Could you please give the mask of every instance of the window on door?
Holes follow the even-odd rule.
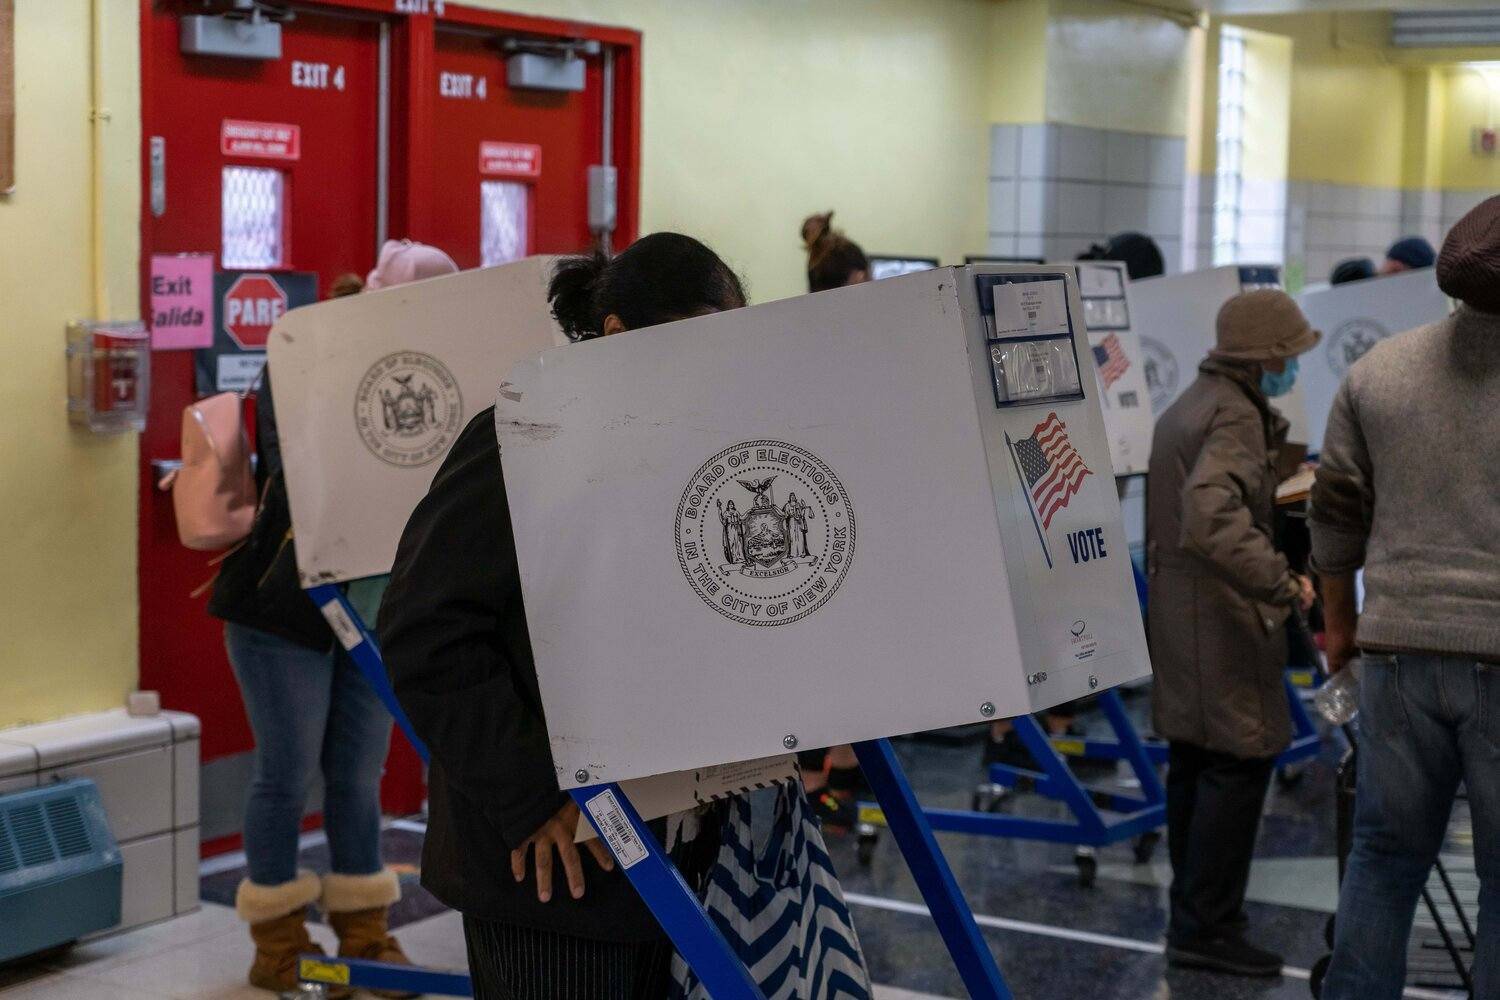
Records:
[[[285,261],[285,176],[281,169],[230,165],[222,169],[221,246],[222,267],[226,269],[264,269],[282,267]]]
[[[487,267],[518,260],[526,256],[528,251],[529,213],[529,185],[521,182],[487,180],[481,182],[481,266]]]

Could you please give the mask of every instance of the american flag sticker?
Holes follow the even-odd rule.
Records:
[[[1027,501],[1050,569],[1052,562],[1044,534],[1058,512],[1065,509],[1091,471],[1070,441],[1065,425],[1054,411],[1035,427],[1032,436],[1013,442],[1007,437],[1017,469],[1027,488]]]
[[[1102,386],[1106,391],[1129,369],[1130,363],[1116,334],[1111,333],[1092,349]]]

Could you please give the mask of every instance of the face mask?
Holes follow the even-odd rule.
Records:
[[[1298,358],[1291,358],[1286,361],[1284,370],[1279,373],[1274,373],[1268,370],[1263,370],[1260,381],[1260,386],[1265,395],[1272,398],[1281,396],[1289,392],[1294,385],[1299,368]]]

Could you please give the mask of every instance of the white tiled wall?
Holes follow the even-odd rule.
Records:
[[[1362,256],[1371,258],[1378,265],[1390,244],[1405,234],[1425,235],[1436,244],[1440,240],[1441,221],[1435,218],[1433,226],[1418,228],[1416,215],[1408,217],[1406,209],[1420,206],[1421,200],[1411,203],[1408,196],[1414,193],[1393,188],[1302,182],[1294,182],[1288,186],[1288,223],[1286,253],[1288,261],[1303,260],[1307,282],[1326,281],[1333,267],[1341,260]]]
[[[996,255],[1041,257],[1050,260],[1068,260],[1112,234],[1127,230],[1145,231],[1160,243],[1169,271],[1176,270],[1181,254],[1185,145],[1183,139],[1054,124],[998,125],[991,126],[989,252]]]
[[[116,710],[42,724],[0,731],[0,794],[71,778],[87,778],[96,782],[111,830],[120,847],[123,863],[122,929],[160,920],[198,907],[199,784],[199,721],[193,716],[171,711],[138,718]]]

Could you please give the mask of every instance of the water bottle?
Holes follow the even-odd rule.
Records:
[[[1329,723],[1335,725],[1345,725],[1357,714],[1359,683],[1357,673],[1357,663],[1350,663],[1321,686],[1315,694],[1314,705],[1319,714]]]

